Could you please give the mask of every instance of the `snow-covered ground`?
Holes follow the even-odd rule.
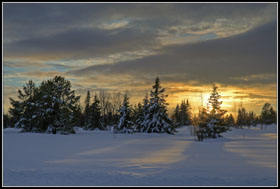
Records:
[[[176,135],[139,133],[135,134],[115,134],[103,131],[87,131],[79,130],[77,134],[67,135],[60,135],[29,133],[18,133],[19,130],[10,128],[4,129],[3,138],[3,186],[31,186],[35,185],[40,186],[114,186],[274,186],[278,185],[277,176],[277,136],[276,125],[272,125],[263,130],[257,128],[245,129],[234,129],[224,134],[224,138],[214,139],[208,139],[201,142],[195,141],[188,127],[181,127]]]

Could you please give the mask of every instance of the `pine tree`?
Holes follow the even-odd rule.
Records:
[[[208,100],[207,109],[203,108],[201,113],[201,117],[199,120],[199,128],[197,132],[198,139],[199,138],[210,137],[214,138],[219,137],[221,137],[221,133],[226,131],[230,128],[225,124],[224,115],[226,111],[221,109],[221,107],[222,101],[220,101],[221,95],[217,92],[217,88],[218,88],[214,83],[213,86],[212,92]]]
[[[197,135],[198,141],[203,141],[204,138],[210,137],[211,131],[211,130],[208,126],[208,116],[207,109],[203,107],[202,106],[199,110],[198,116],[197,118],[197,122],[198,128],[196,129],[195,133],[196,137]]]
[[[246,119],[247,115],[246,110],[245,108],[239,108],[237,117],[236,126],[237,124],[238,128],[241,128],[246,125],[246,121],[247,117]]]
[[[74,125],[80,127],[84,127],[85,123],[84,118],[84,116],[82,112],[82,109],[79,103],[78,103],[76,107],[73,111],[74,120],[72,121],[74,121]]]
[[[255,123],[256,116],[254,112],[252,111],[251,111],[246,115],[248,115],[247,120],[247,124],[249,128],[251,125],[253,126],[256,126],[256,121]]]
[[[91,110],[90,105],[90,91],[87,91],[87,95],[85,101],[85,108],[84,115],[85,123],[85,127],[86,131],[90,126],[91,128],[90,121]]]
[[[185,125],[187,116],[187,112],[185,100],[184,99],[181,103],[180,107],[180,111],[179,115],[180,119],[180,123],[181,127],[183,125]]]
[[[14,101],[12,98],[10,98],[12,105],[18,106],[20,113],[19,114],[20,118],[16,124],[16,128],[17,127],[24,129],[21,131],[26,132],[28,132],[36,130],[36,125],[37,109],[35,105],[36,101],[35,97],[38,91],[36,87],[34,82],[30,79],[23,88],[23,92],[20,90],[18,90],[19,95],[18,93],[19,102]],[[16,111],[11,109],[11,113],[19,113]]]
[[[101,130],[105,130],[105,128],[102,123],[101,120],[101,108],[99,98],[98,100],[96,93],[94,97],[94,102],[92,104],[90,108],[91,109],[90,113],[91,111],[90,120],[90,125],[89,129],[93,130],[97,128]]]
[[[208,105],[210,106],[208,110],[209,111],[209,117],[210,123],[209,121],[208,125],[211,129],[213,133],[212,132],[212,137],[215,138],[218,136],[222,136],[219,134],[228,130],[228,127],[225,125],[223,117],[226,112],[226,110],[222,110],[221,107],[222,101],[220,101],[221,96],[217,91],[218,87],[214,84],[213,85],[213,89],[211,95],[208,100]]]
[[[131,121],[135,123],[135,128],[134,132],[140,132],[140,128],[141,128],[140,124],[138,124],[138,121],[143,118],[143,106],[140,102],[136,105],[134,105],[134,108],[132,110]]]
[[[186,118],[185,122],[186,120],[185,124],[188,125],[192,124],[191,123],[192,116],[191,113],[191,109],[192,109],[190,104],[187,98],[186,105]]]
[[[268,125],[274,123],[276,123],[276,113],[273,109],[270,103],[266,102],[268,103],[265,103],[262,109],[261,116],[261,120],[260,120],[262,124]]]
[[[271,106],[270,111],[270,116],[271,114],[270,119],[271,117],[271,123],[275,123],[276,125],[277,121],[277,117],[276,110],[275,112]]]
[[[137,118],[135,122],[136,124],[135,132],[144,132],[146,130],[144,122],[145,118],[148,113],[149,105],[149,100],[148,95],[146,92],[145,98],[144,98],[142,103],[143,103],[141,112]]]
[[[131,120],[131,108],[129,103],[129,99],[127,95],[125,93],[123,103],[121,108],[119,112],[120,112],[120,117],[119,122],[117,128],[117,132],[122,133],[132,133],[134,129],[134,127],[133,129],[134,124]]]
[[[188,101],[188,98],[187,101],[184,100],[181,102],[179,114],[180,125],[189,125],[191,121],[190,105]]]
[[[228,114],[225,118],[225,122],[227,126],[231,127],[235,125],[235,121],[233,116],[231,113],[229,116]]]
[[[145,129],[144,132],[151,133],[166,133],[173,134],[175,131],[175,129],[171,119],[168,117],[167,112],[166,106],[169,105],[165,102],[165,98],[168,96],[164,94],[165,88],[160,87],[160,81],[158,77],[157,77],[154,84],[153,89],[150,93],[150,97],[149,108],[148,107],[147,113],[141,125],[143,125]]]
[[[42,83],[40,87],[42,94],[43,102],[44,102],[41,106],[41,116],[45,117],[43,124],[44,129],[47,129],[48,132],[52,132],[54,135],[58,130],[62,134],[66,134],[75,133],[73,127],[75,123],[74,114],[79,105],[78,102],[81,96],[75,96],[75,91],[71,89],[71,83],[60,76],[55,76],[54,78]]]
[[[6,128],[11,127],[10,116],[8,114],[4,113],[3,116],[3,128]]]
[[[21,102],[13,99],[13,98],[10,97],[9,100],[10,98],[10,102],[12,106],[11,108],[10,106],[9,113],[11,116],[11,126],[14,127],[18,128],[22,125],[19,124],[19,120],[21,119],[21,116],[23,112],[23,106]]]
[[[36,87],[34,82],[30,80],[26,84],[26,86],[23,86],[23,92],[20,90],[18,90],[18,96],[19,100],[17,101],[11,98],[10,99],[12,106],[9,111],[12,117],[12,121],[15,126],[23,129],[22,132],[45,132],[47,131],[55,133],[59,131],[63,134],[74,133],[73,126],[75,124],[74,117],[74,113],[77,108],[77,103],[80,97],[75,97],[75,92],[71,90],[71,85],[70,81],[66,81],[63,77],[57,76],[52,79],[47,81],[43,81],[39,87]]]
[[[175,126],[179,126],[180,124],[180,111],[179,104],[177,104],[175,109],[174,112],[173,116],[171,117],[173,117],[173,121],[175,125]]]

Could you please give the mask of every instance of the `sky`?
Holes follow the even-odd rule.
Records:
[[[184,99],[188,99],[192,107],[193,114],[197,112],[199,106],[206,104],[212,89],[212,82],[217,85],[223,102],[222,108],[233,114],[241,105],[247,109],[259,114],[264,103],[269,101],[276,110],[277,102],[277,36],[277,3],[271,3],[3,3],[3,62],[3,97],[4,113],[10,106],[9,97],[17,98],[17,90],[22,88],[28,80],[34,80],[37,86],[44,80],[50,79],[57,75],[63,76],[72,83],[72,87],[81,98],[82,106],[88,89],[93,94],[102,89],[112,92],[116,91],[129,94],[131,105],[140,102],[151,89],[156,77],[160,78],[162,86],[166,89],[167,99],[170,111]]]

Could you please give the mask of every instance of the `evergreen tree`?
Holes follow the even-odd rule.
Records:
[[[276,124],[277,122],[277,117],[276,110],[275,112],[271,106],[270,110],[271,120],[271,122]]]
[[[231,127],[235,125],[235,121],[233,116],[231,113],[229,116],[228,114],[225,118],[225,122],[227,126]]]
[[[90,126],[91,128],[90,121],[91,110],[90,105],[90,91],[87,91],[87,95],[85,101],[85,108],[84,115],[85,123],[85,127],[86,131]]]
[[[120,112],[120,117],[119,122],[117,128],[117,132],[122,133],[132,133],[134,129],[134,127],[133,129],[134,124],[131,120],[131,108],[129,103],[129,99],[127,95],[125,93],[123,103],[121,108],[119,112]]]
[[[186,120],[185,124],[188,125],[192,124],[191,123],[192,116],[191,112],[191,108],[192,109],[190,104],[187,98],[186,105]]]
[[[62,134],[76,133],[73,128],[75,124],[74,116],[79,106],[78,102],[81,96],[75,96],[75,91],[71,89],[71,83],[60,76],[55,76],[54,78],[47,81],[42,82],[40,88],[43,100],[41,106],[40,112],[44,119],[42,123],[44,131],[46,128],[48,132],[52,132],[54,135],[58,130]]]
[[[23,106],[21,102],[13,99],[13,98],[10,97],[9,100],[10,98],[10,102],[12,106],[11,108],[10,106],[9,113],[11,116],[11,127],[14,127],[19,128],[20,126],[19,121],[21,118],[21,116],[23,112]]]
[[[3,128],[6,128],[11,127],[10,116],[8,114],[4,113],[3,116]]]
[[[225,124],[224,115],[226,112],[226,110],[222,110],[221,107],[222,101],[219,101],[221,97],[217,91],[217,87],[214,83],[213,86],[212,92],[208,100],[207,111],[204,107],[202,110],[199,121],[199,128],[197,132],[198,139],[206,137],[213,137],[211,138],[221,137],[220,133],[225,132],[229,129],[227,125]]]
[[[213,132],[211,137],[216,138],[217,136],[221,136],[220,133],[225,132],[228,130],[228,127],[225,125],[223,117],[226,112],[226,110],[222,110],[221,107],[222,101],[220,101],[221,95],[219,95],[217,91],[218,87],[214,84],[213,85],[213,89],[211,95],[208,100],[209,106],[211,107],[207,110],[211,112],[209,112],[209,121],[210,119],[209,126]]]
[[[157,77],[154,84],[153,89],[150,94],[150,101],[146,116],[145,117],[142,124],[140,124],[144,126],[144,132],[151,133],[166,133],[173,134],[175,130],[174,126],[171,119],[169,118],[168,118],[166,106],[169,105],[165,102],[165,98],[168,96],[164,94],[165,88],[160,87],[160,81],[158,77]]]
[[[188,98],[186,102],[184,99],[181,103],[179,114],[180,125],[189,125],[191,122],[191,116],[190,109],[191,109],[190,105],[188,101]]]
[[[180,108],[179,116],[180,120],[180,125],[183,126],[181,125],[186,125],[187,113],[187,109],[186,104],[184,99],[181,103]]]
[[[246,119],[247,115],[246,110],[245,108],[239,108],[237,118],[236,124],[238,128],[241,128],[246,125],[246,121],[247,117]]]
[[[137,120],[138,122],[139,118],[141,119],[143,115],[143,107],[141,103],[139,102],[136,106],[135,104],[133,109],[131,109],[131,117],[132,123],[133,121],[136,125],[135,124],[135,128],[134,132],[140,132],[140,125],[138,125]]]
[[[180,124],[180,111],[179,104],[177,104],[175,109],[174,112],[173,116],[171,117],[173,117],[173,121],[175,125],[175,126],[179,126]]]
[[[105,128],[102,123],[101,120],[101,109],[100,102],[96,94],[95,94],[94,98],[94,102],[92,104],[90,108],[91,108],[90,125],[89,129],[93,129],[92,130],[97,128],[101,130],[105,130]]]
[[[202,106],[199,110],[198,116],[197,119],[197,123],[196,123],[198,127],[195,132],[196,137],[197,135],[198,141],[203,141],[204,138],[210,137],[211,131],[211,130],[208,126],[208,116],[207,109],[203,107]]]
[[[14,101],[11,97],[10,99],[12,105],[15,105],[19,107],[18,111],[20,111],[20,118],[16,124],[16,128],[17,127],[24,129],[21,131],[26,132],[28,132],[33,131],[36,127],[35,122],[36,124],[37,110],[37,109],[35,105],[36,101],[35,97],[38,91],[36,87],[34,82],[30,79],[23,88],[23,92],[20,90],[18,90],[19,96],[18,94],[19,102]],[[17,112],[14,108],[11,112],[12,114]]]
[[[140,112],[139,116],[137,116],[137,118],[135,122],[136,124],[135,132],[144,132],[146,130],[145,125],[145,121],[144,123],[145,118],[148,113],[149,105],[149,100],[147,92],[146,95],[144,99],[143,100],[142,110]]]
[[[73,112],[74,120],[73,121],[75,126],[82,127],[84,127],[85,123],[84,116],[82,112],[82,108],[81,108],[80,104],[77,104],[76,108],[72,110],[74,111]]]
[[[59,131],[63,134],[74,133],[73,126],[75,124],[74,117],[75,110],[78,108],[77,103],[80,97],[75,97],[75,92],[71,90],[71,85],[70,81],[66,81],[63,77],[57,76],[52,79],[47,81],[43,81],[39,87],[36,87],[34,82],[30,80],[26,84],[26,86],[23,86],[23,91],[18,90],[18,101],[11,98],[10,99],[12,106],[9,110],[10,115],[11,114],[12,118],[11,120],[15,126],[23,129],[22,132],[43,132],[47,131],[55,133]]]
[[[248,127],[252,126],[256,126],[256,121],[255,123],[256,117],[256,116],[254,112],[253,111],[249,111],[251,112],[248,112],[247,117],[248,115],[247,119],[247,123]]]
[[[262,109],[261,116],[261,120],[260,120],[262,124],[268,125],[274,123],[278,122],[276,120],[276,113],[273,109],[270,103],[266,102],[268,103],[265,103]]]

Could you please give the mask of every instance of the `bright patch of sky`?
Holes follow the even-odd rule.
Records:
[[[199,40],[203,40],[202,41],[206,40],[215,39],[219,37],[214,33],[209,33],[207,34],[200,35]]]

